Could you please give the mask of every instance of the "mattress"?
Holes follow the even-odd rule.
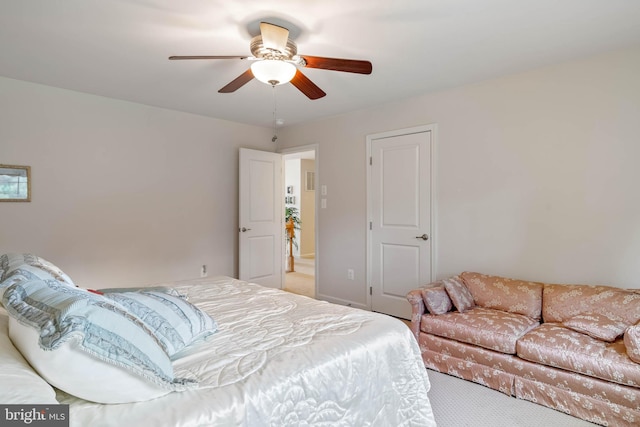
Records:
[[[56,400],[70,405],[70,422],[72,426],[282,426],[318,425],[337,426],[434,426],[435,422],[427,394],[430,386],[417,343],[408,327],[398,320],[384,315],[337,305],[225,277],[160,284],[173,287],[213,317],[218,324],[219,330],[204,342],[186,349],[176,357],[173,365],[176,376],[195,379],[199,384],[197,389],[167,395],[150,401],[127,404],[107,405],[88,402],[60,391],[56,391]]]

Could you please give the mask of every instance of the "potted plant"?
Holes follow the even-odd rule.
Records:
[[[293,247],[294,245],[297,250],[298,246],[297,240],[295,235],[295,231],[300,229],[301,222],[298,209],[293,206],[285,206],[285,232],[288,256],[287,271],[289,272],[294,271]]]

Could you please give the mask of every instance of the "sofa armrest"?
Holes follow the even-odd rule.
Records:
[[[426,310],[422,296],[421,289],[416,289],[409,292],[406,297],[412,307],[412,311],[411,322],[410,328],[416,339],[419,343],[420,322],[422,315],[425,314]]]

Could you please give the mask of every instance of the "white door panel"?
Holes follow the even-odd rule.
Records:
[[[282,260],[284,227],[283,222],[284,215],[283,211],[282,158],[280,154],[240,148],[240,157],[239,234],[239,279],[271,287],[281,288],[283,280]]]
[[[391,244],[381,244],[381,274],[382,278],[381,283],[383,285],[381,289],[382,296],[388,297],[405,298],[407,292],[405,288],[405,283],[417,283],[420,279],[420,270],[419,266],[420,258],[420,248],[413,246],[407,246]]]
[[[368,241],[369,280],[372,310],[407,319],[411,318],[411,309],[406,297],[407,292],[433,280],[431,226],[432,222],[431,165],[432,141],[430,129],[411,130],[368,137],[370,160],[368,204],[370,222]],[[421,239],[423,235],[428,236],[427,240]]]

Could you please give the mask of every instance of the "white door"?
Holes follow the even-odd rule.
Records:
[[[432,127],[421,127],[383,134],[374,135],[367,138],[368,148],[370,155],[368,205],[369,216],[368,261],[369,282],[372,310],[407,319],[411,319],[411,308],[406,298],[407,292],[433,280],[432,263],[432,177],[431,173],[432,149]]]
[[[280,154],[240,148],[239,179],[239,279],[275,288],[282,288],[283,279],[284,217],[283,205],[282,158]]]

